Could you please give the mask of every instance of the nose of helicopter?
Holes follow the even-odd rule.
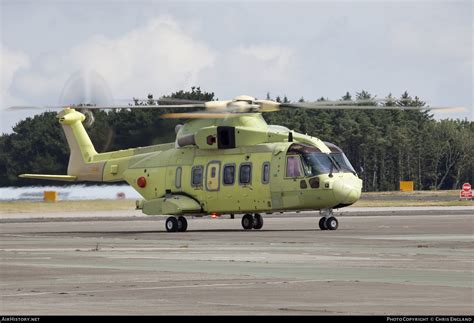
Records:
[[[362,181],[356,177],[354,178],[344,178],[336,180],[333,185],[333,192],[336,200],[341,204],[347,204],[349,205],[354,203],[359,199],[361,195]]]

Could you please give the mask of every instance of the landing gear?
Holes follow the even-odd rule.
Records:
[[[256,213],[254,216],[254,222],[253,229],[258,230],[260,230],[263,226],[263,218],[260,214]]]
[[[319,228],[322,230],[327,230],[325,223],[326,222],[326,218],[324,217],[322,217],[319,221]]]
[[[320,214],[324,216],[319,220],[319,228],[322,230],[336,230],[338,227],[338,221],[333,215],[333,210],[331,209],[325,209],[320,211]]]
[[[338,220],[334,217],[330,217],[326,219],[325,224],[326,228],[329,230],[336,230],[338,227]]]
[[[246,230],[252,230],[250,229],[260,230],[263,226],[263,217],[259,214],[257,213],[252,216],[252,214],[245,214],[242,218],[242,227]]]
[[[179,216],[178,219],[178,231],[181,232],[185,232],[187,230],[188,224],[186,218],[183,216]]]
[[[242,218],[242,227],[246,230],[251,230],[254,226],[254,219],[252,215],[250,214],[245,214]]]
[[[168,217],[165,224],[167,232],[177,232],[179,227],[178,220],[174,217]]]
[[[167,232],[184,232],[187,230],[187,226],[188,226],[186,218],[184,216],[180,216],[177,218],[173,216],[167,218],[165,225]]]

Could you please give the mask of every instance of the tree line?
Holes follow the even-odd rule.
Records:
[[[334,143],[343,149],[364,183],[363,191],[383,191],[398,190],[400,180],[413,180],[417,190],[458,188],[465,182],[474,182],[474,122],[466,120],[435,120],[429,111],[379,110],[320,110],[284,109],[275,113],[265,113],[264,117],[269,124],[283,125],[295,131],[313,136]],[[21,173],[35,173],[66,174],[69,152],[65,137],[54,112],[46,112],[21,121],[13,127],[13,133],[0,135],[0,186],[17,186],[47,184],[52,183],[20,179],[16,176]],[[93,110],[94,122],[87,130],[96,148],[100,152],[171,142],[175,139],[174,127],[185,120],[160,118],[162,113],[173,112],[169,109],[124,109],[108,111]],[[215,99],[214,93],[203,91],[198,87],[194,87],[189,91],[178,91],[166,97],[172,98],[208,101]],[[425,102],[405,92],[398,99],[389,94],[390,101],[384,104],[400,106],[424,106]],[[364,100],[374,98],[367,90],[353,94],[347,93],[340,98],[343,100]],[[134,99],[133,105],[157,103],[152,94],[145,100]],[[289,98],[277,96],[274,100],[281,102],[290,102]],[[267,99],[273,99],[268,92]],[[319,101],[328,100],[322,96]],[[299,102],[305,101],[300,97]]]

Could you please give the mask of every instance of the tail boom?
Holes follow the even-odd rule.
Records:
[[[70,151],[70,156],[66,175],[34,174],[22,174],[18,176],[24,178],[73,182],[78,181],[111,182],[124,181],[123,173],[129,166],[130,162],[135,162],[155,152],[174,148],[174,143],[165,144],[101,153],[97,153],[82,123],[86,119],[83,114],[71,108],[67,108],[58,113],[58,119],[64,131]]]

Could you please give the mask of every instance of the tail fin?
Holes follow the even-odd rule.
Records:
[[[70,150],[70,154],[67,175],[30,174],[22,174],[18,176],[22,178],[40,179],[66,181],[103,181],[103,172],[105,161],[95,161],[94,158],[98,155],[82,123],[86,119],[83,114],[67,107],[58,114],[59,121],[63,128]]]
[[[98,155],[82,123],[85,119],[85,115],[71,108],[66,108],[59,113],[58,117],[64,131],[70,150],[70,157],[68,167],[67,174],[71,176],[75,176],[77,180],[96,181],[102,181],[103,175],[104,161],[98,162],[94,162],[94,157]]]

